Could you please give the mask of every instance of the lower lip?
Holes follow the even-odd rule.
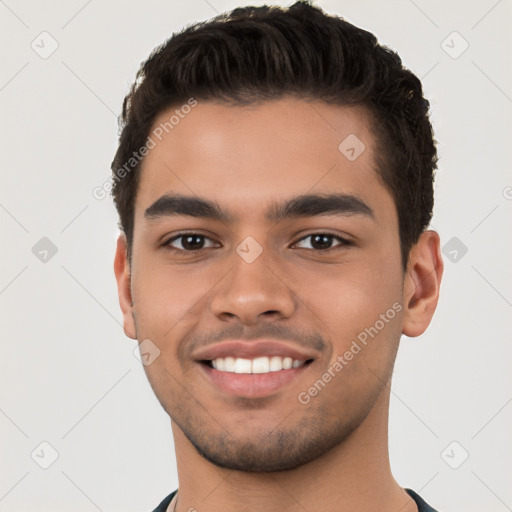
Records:
[[[245,374],[219,371],[210,367],[203,363],[198,363],[201,369],[210,382],[227,394],[232,396],[250,398],[259,398],[268,396],[278,391],[285,386],[298,378],[312,363],[308,363],[301,367],[259,374]]]

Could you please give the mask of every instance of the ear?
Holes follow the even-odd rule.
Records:
[[[125,235],[122,233],[118,236],[114,264],[114,270],[117,282],[119,301],[123,316],[123,324],[125,335],[132,339],[137,339],[136,334],[135,324],[132,312],[133,306],[131,292],[131,280],[129,263],[127,259],[127,244]]]
[[[403,334],[412,337],[419,336],[426,330],[431,321],[438,302],[440,285],[444,267],[440,249],[440,236],[434,231],[428,230],[422,233],[418,241],[411,249],[404,282],[404,313],[402,329]]]

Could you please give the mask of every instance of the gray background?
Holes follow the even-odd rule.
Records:
[[[265,2],[209,0],[131,2],[88,0],[41,2],[0,0],[0,32],[2,51],[0,90],[2,161],[0,200],[2,263],[0,274],[0,301],[2,336],[0,363],[0,511],[149,511],[178,485],[169,419],[153,394],[134,351],[137,343],[124,337],[112,265],[118,220],[110,199],[95,200],[91,190],[107,181],[117,141],[117,115],[138,67],[154,47],[187,24],[238,6]],[[465,2],[395,0],[391,2],[326,0],[317,4],[377,34],[380,41],[398,50],[406,65],[422,78],[431,106],[440,156],[434,224],[443,240],[446,267],[440,302],[430,329],[418,339],[403,337],[392,388],[390,436],[391,466],[400,485],[413,488],[442,511],[512,511],[512,450],[511,321],[512,296],[511,277],[512,177],[510,170],[512,71],[510,60],[512,6],[510,0]]]

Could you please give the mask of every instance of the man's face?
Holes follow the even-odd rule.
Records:
[[[290,469],[323,455],[350,435],[385,396],[402,329],[403,273],[401,264],[397,213],[392,197],[375,170],[375,142],[363,110],[295,99],[283,99],[242,108],[201,101],[146,155],[136,198],[131,280],[133,324],[125,326],[127,333],[141,342],[149,338],[161,353],[145,370],[155,393],[166,411],[200,453],[215,464],[235,469],[258,471]],[[192,197],[214,203],[226,218],[205,217],[206,208],[195,208],[196,215],[171,212],[177,203],[161,201],[147,212],[163,195]],[[344,196],[335,209],[307,205],[276,218],[276,207],[303,196],[325,196],[335,194]],[[175,107],[157,117],[153,128],[169,120]],[[290,356],[300,366],[288,369]],[[256,370],[264,373],[236,373]]]

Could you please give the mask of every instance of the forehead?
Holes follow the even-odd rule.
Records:
[[[135,210],[136,217],[141,217],[146,209],[164,194],[178,194],[211,198],[228,211],[230,216],[253,215],[266,215],[268,205],[281,199],[304,195],[311,192],[329,194],[338,192],[372,200],[369,202],[392,201],[375,168],[375,141],[370,129],[369,116],[364,108],[332,105],[322,102],[287,98],[246,106],[235,106],[207,101],[198,101],[195,106],[186,108],[176,105],[160,114],[156,119],[149,135],[153,146],[143,161]]]

